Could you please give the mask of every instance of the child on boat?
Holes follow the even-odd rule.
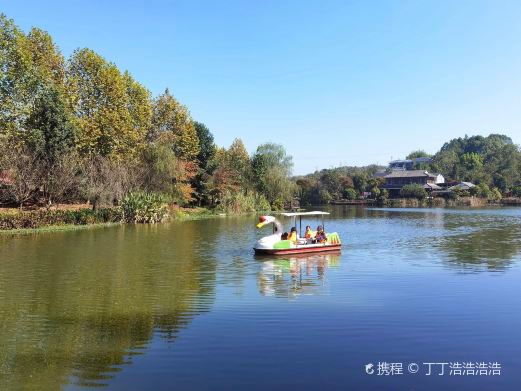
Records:
[[[324,243],[327,241],[327,237],[321,225],[320,224],[317,228],[317,232],[315,236],[314,243]]]
[[[294,243],[298,242],[297,241],[297,232],[296,227],[292,227],[290,233],[288,237],[288,240],[292,241]]]
[[[306,238],[307,240],[312,239],[313,235],[313,231],[311,230],[311,226],[307,225],[309,226],[306,226],[305,236],[305,240]]]

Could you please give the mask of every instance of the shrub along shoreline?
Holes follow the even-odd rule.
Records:
[[[115,224],[123,221],[123,212],[121,208],[116,207],[114,208],[105,208],[97,210],[88,209],[70,210],[47,210],[23,211],[12,213],[0,213],[0,231],[25,230],[33,230],[52,227],[72,227],[92,225]]]
[[[219,210],[199,207],[189,208],[170,207],[156,198],[149,198],[146,202],[141,199],[142,195],[130,195],[131,202],[125,203],[121,206],[100,209],[84,208],[76,210],[50,209],[44,209],[28,211],[22,211],[12,210],[8,213],[0,211],[0,235],[10,235],[77,230],[87,228],[105,227],[122,224],[146,223],[151,224],[168,221],[187,221],[218,217],[224,214]],[[521,205],[520,199],[514,199],[518,202],[507,203],[499,202],[491,203],[484,199],[473,197],[468,197],[457,201],[451,200],[447,202],[436,202],[446,200],[436,199],[431,202],[424,200],[402,198],[389,200],[379,207],[404,208],[433,207],[469,207],[477,208],[489,206],[504,206]],[[248,211],[243,213],[226,213],[226,215],[234,215],[252,212]]]
[[[0,235],[5,234],[27,234],[45,232],[54,232],[74,230],[89,228],[105,227],[134,222],[125,220],[123,208],[118,207],[100,209],[95,211],[89,208],[71,211],[56,209],[58,210],[47,210],[23,211],[11,213],[2,213],[0,208]],[[175,209],[167,210],[166,214],[161,221],[173,220],[180,221],[184,221],[216,217],[220,214],[208,209],[202,208],[179,209]]]

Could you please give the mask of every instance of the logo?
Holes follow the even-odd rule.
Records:
[[[374,373],[374,368],[373,370],[374,365],[371,363],[369,363],[365,365],[365,369],[366,373],[370,375]]]

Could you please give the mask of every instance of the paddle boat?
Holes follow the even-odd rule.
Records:
[[[297,238],[296,242],[289,240],[282,240],[283,227],[280,221],[273,216],[261,216],[256,228],[261,228],[267,225],[272,225],[272,235],[264,237],[257,241],[254,247],[255,254],[260,255],[282,255],[340,251],[341,247],[341,241],[339,236],[336,232],[330,233],[326,233],[327,240],[322,243],[314,243],[313,240],[303,238],[302,233],[302,217],[322,217],[322,226],[325,232],[324,221],[324,216],[330,213],[319,211],[308,212],[281,213],[281,216],[292,218],[290,227],[297,227],[297,218],[299,221],[300,234]]]

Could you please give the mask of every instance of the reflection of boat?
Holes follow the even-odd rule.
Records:
[[[327,241],[323,243],[314,243],[310,240],[302,239],[302,216],[322,216],[322,226],[324,226],[323,217],[329,213],[325,212],[315,211],[312,212],[283,213],[280,215],[291,218],[291,227],[297,227],[297,216],[299,219],[300,236],[296,243],[290,240],[282,240],[281,235],[283,232],[282,224],[273,216],[261,216],[257,225],[258,229],[266,225],[273,224],[273,234],[262,238],[256,242],[254,248],[255,254],[280,255],[309,253],[324,252],[338,252],[341,248],[341,242],[339,236],[336,232],[326,234]]]
[[[340,254],[330,254],[322,254],[302,255],[280,258],[278,257],[268,261],[263,261],[258,276],[258,286],[261,293],[268,296],[293,297],[303,294],[319,294],[324,284],[326,272],[328,268],[338,266],[340,259]]]

